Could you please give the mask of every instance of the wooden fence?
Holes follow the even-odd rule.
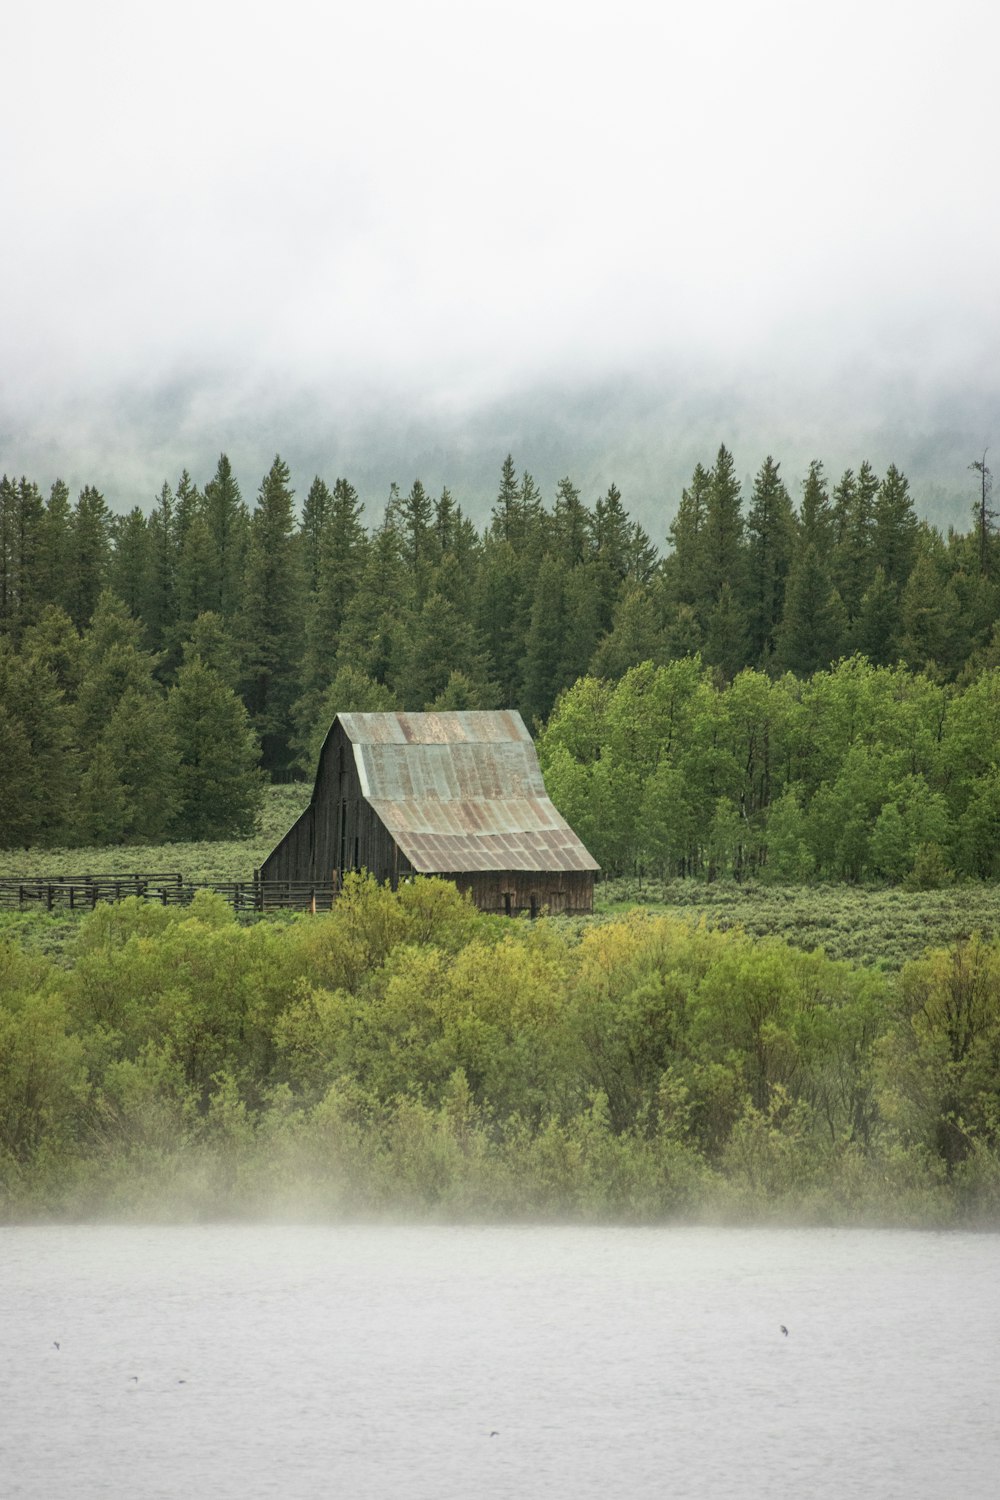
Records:
[[[290,909],[318,912],[331,909],[336,893],[334,886],[306,882],[253,880],[244,882],[204,883],[186,881],[180,873],[173,872],[100,875],[80,875],[47,877],[0,877],[0,909],[25,909],[67,910],[92,909],[99,902],[115,902],[134,896],[166,906],[188,906],[199,890],[210,890],[222,895],[239,914],[260,913],[273,910]]]

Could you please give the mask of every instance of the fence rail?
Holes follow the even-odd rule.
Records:
[[[200,890],[209,890],[222,895],[238,914],[286,909],[318,911],[331,909],[336,893],[334,885],[292,881],[188,882],[177,871],[169,873],[19,877],[0,877],[0,909],[89,909],[101,902],[116,902],[133,896],[167,906],[188,906]]]

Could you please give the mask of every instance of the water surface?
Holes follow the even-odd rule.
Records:
[[[257,1497],[437,1500],[501,1497],[736,1496],[993,1497],[1000,1486],[1000,1429],[994,1385],[1000,1359],[1000,1242],[989,1236],[895,1232],[660,1229],[201,1226],[0,1229],[0,1493],[5,1497],[219,1500]]]

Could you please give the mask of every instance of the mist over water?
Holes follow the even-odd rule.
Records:
[[[441,1500],[525,1496],[986,1496],[994,1494],[1000,1442],[991,1393],[1000,1323],[995,1237],[860,1231],[382,1227],[314,1228],[205,1226],[197,1228],[13,1228],[1,1230],[0,1467],[6,1497],[115,1497],[402,1496]]]

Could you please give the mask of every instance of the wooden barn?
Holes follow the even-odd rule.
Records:
[[[337,888],[347,872],[365,870],[393,886],[415,874],[442,876],[469,891],[480,910],[500,913],[591,912],[596,863],[547,797],[531,736],[516,711],[338,714],[323,745],[311,803],[261,867],[260,878],[266,881],[309,881]]]

